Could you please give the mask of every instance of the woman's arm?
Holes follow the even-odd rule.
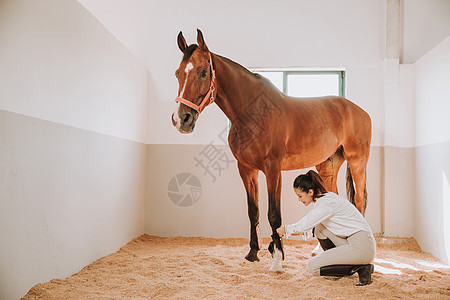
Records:
[[[296,223],[289,225],[282,226],[285,235],[288,239],[291,234],[304,232],[311,229],[325,220],[329,218],[333,215],[333,210],[329,203],[322,203],[315,206],[309,213]]]
[[[283,225],[276,230],[280,237],[284,236],[285,234],[285,225]],[[293,236],[299,236],[304,234],[304,232],[299,232],[297,233],[298,232],[290,234]]]

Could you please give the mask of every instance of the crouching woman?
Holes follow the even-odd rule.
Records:
[[[370,284],[374,267],[371,263],[375,257],[376,249],[376,244],[370,227],[360,212],[346,199],[332,192],[326,190],[322,179],[316,172],[312,170],[305,174],[298,176],[294,182],[294,190],[300,202],[307,206],[314,202],[314,208],[305,216],[295,224],[283,225],[276,230],[281,237],[285,235],[288,239],[292,234],[305,232],[315,227],[314,233],[324,251],[316,256],[309,259],[308,264],[308,269],[313,275],[330,276],[342,276],[351,275],[357,272],[359,276],[359,282],[355,285],[360,286]]]

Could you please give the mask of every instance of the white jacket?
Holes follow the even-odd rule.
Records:
[[[321,223],[324,226],[335,235],[343,237],[347,237],[361,230],[368,232],[373,236],[372,232],[370,227],[360,212],[346,199],[332,192],[327,192],[323,197],[316,199],[313,209],[309,213],[296,223],[285,226],[286,238],[289,238],[291,234],[298,232],[304,232],[309,230]]]

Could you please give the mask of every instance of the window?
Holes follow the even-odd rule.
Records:
[[[345,71],[341,69],[329,70],[299,70],[261,69],[250,69],[250,71],[261,75],[267,78],[281,91],[288,96],[297,97],[316,97],[333,95],[345,97]],[[228,132],[231,127],[231,123],[228,119],[227,124]]]
[[[289,96],[298,97],[311,97],[333,95],[344,97],[345,95],[345,71],[341,70],[325,71],[287,71],[257,70],[253,70],[253,72],[261,75],[267,78],[281,91]]]

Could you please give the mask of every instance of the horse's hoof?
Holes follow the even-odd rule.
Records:
[[[260,261],[257,255],[257,250],[250,250],[250,251],[245,258],[247,260],[251,262]]]
[[[284,272],[284,268],[283,270],[282,266],[272,266],[269,270],[269,271],[276,272]]]
[[[278,272],[282,272],[284,271],[282,267],[282,260],[283,256],[281,250],[280,250],[276,248],[274,250],[273,256],[273,260],[272,265],[270,269],[270,271]]]

